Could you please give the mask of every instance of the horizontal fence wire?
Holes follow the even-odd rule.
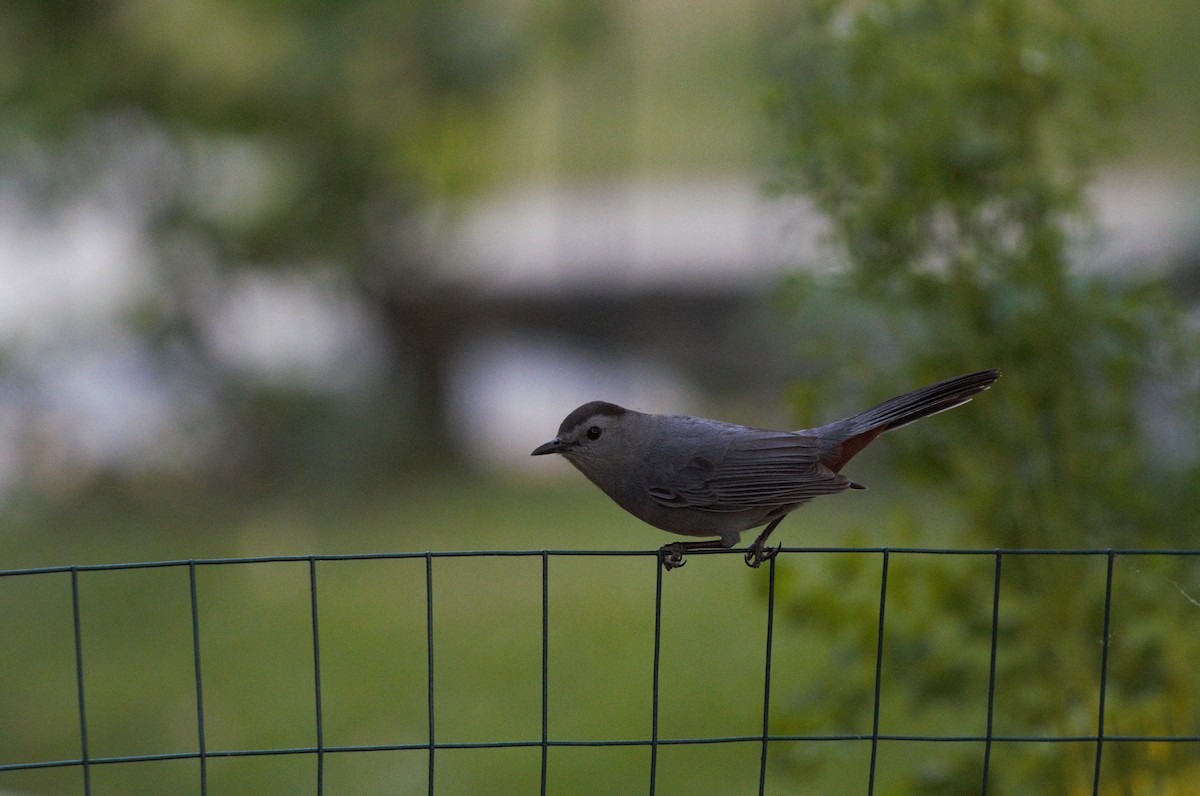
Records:
[[[290,555],[186,559],[82,565],[62,565],[0,570],[0,578],[57,573],[109,571],[157,568],[299,562],[396,560],[413,559],[513,557],[658,557],[658,550],[537,549],[533,550],[492,550]],[[950,548],[928,547],[779,547],[781,554],[904,554],[966,556],[1069,556],[1102,557],[1111,555],[1119,557],[1135,556],[1200,557],[1200,549],[1182,548]],[[746,549],[710,550],[689,550],[688,556],[744,554]]]
[[[644,738],[567,739],[550,737],[548,720],[550,664],[550,560],[559,557],[657,557],[657,550],[495,550],[268,556],[171,560],[39,567],[0,570],[0,581],[56,574],[69,574],[78,728],[79,757],[21,762],[0,762],[0,773],[74,767],[81,771],[82,793],[90,796],[95,766],[186,760],[198,761],[198,793],[208,794],[208,762],[219,759],[306,755],[316,758],[315,793],[325,793],[325,759],[330,755],[371,752],[426,752],[429,794],[436,792],[436,753],[441,750],[540,749],[540,793],[547,793],[547,759],[551,748],[649,747],[648,791],[653,794],[657,786],[658,748],[731,744],[759,745],[759,794],[765,792],[770,744],[863,742],[871,744],[867,792],[874,793],[880,742],[975,743],[983,745],[981,793],[986,796],[993,750],[996,744],[1050,744],[1085,743],[1094,745],[1093,793],[1100,792],[1103,748],[1112,743],[1200,744],[1200,735],[1138,735],[1105,733],[1105,717],[1114,562],[1118,558],[1159,557],[1200,558],[1200,549],[981,548],[967,549],[924,547],[785,547],[770,561],[765,602],[765,660],[761,733],[702,737],[661,737],[659,730],[660,681],[664,566],[658,564],[655,585],[650,735]],[[311,646],[315,731],[314,744],[281,748],[213,749],[208,746],[202,673],[202,595],[196,584],[198,569],[290,562],[307,564],[311,620]],[[196,750],[100,757],[90,753],[88,706],[84,685],[87,662],[81,614],[80,577],[89,573],[168,568],[186,569],[188,579],[197,738]],[[435,732],[435,636],[434,631],[435,559],[540,558],[541,653],[540,658],[540,738],[474,742],[439,741]],[[321,562],[424,560],[427,741],[409,743],[338,745],[326,744],[323,713],[317,565]],[[880,732],[880,711],[889,568],[895,557],[910,555],[989,557],[993,560],[990,647],[985,733],[981,734],[909,734]],[[1031,556],[1093,557],[1106,559],[1096,734],[994,734],[994,720],[1002,564],[1005,559]],[[776,606],[776,564],[783,556],[847,554],[878,556],[881,562],[873,688],[871,733],[786,734],[770,732],[772,667]],[[741,554],[736,550],[700,551],[691,555]]]

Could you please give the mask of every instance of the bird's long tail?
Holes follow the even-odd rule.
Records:
[[[865,411],[823,427],[817,430],[820,436],[837,443],[825,465],[837,471],[859,451],[880,434],[906,425],[929,416],[967,403],[975,395],[991,386],[1001,376],[997,369],[989,369],[948,379],[887,400]]]

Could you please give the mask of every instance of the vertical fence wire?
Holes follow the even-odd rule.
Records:
[[[73,566],[70,570],[71,595],[73,618],[74,646],[76,669],[76,680],[80,733],[81,765],[84,792],[85,796],[90,796],[91,790],[90,763],[88,736],[88,727],[85,696],[79,586],[79,569]]]
[[[196,568],[195,560],[188,563],[194,676],[195,684],[198,754],[200,785],[200,796],[207,796],[207,754],[202,677],[200,634]]]
[[[428,768],[427,779],[429,796],[433,796],[435,789],[435,751],[436,747],[435,724],[434,691],[434,628],[432,555],[428,553],[425,556],[426,611],[427,657],[427,701],[428,735]]]
[[[314,686],[317,775],[316,791],[318,796],[322,796],[324,789],[324,772],[325,754],[322,705],[320,653],[319,634],[316,557],[309,557],[308,562],[311,608],[311,620]]]
[[[659,709],[660,662],[662,613],[662,588],[664,567],[661,558],[656,556],[656,585],[654,615],[653,662],[652,667],[652,705],[650,751],[651,755],[650,766],[649,795],[654,796],[656,785],[659,738],[658,733]]]
[[[989,661],[989,674],[987,698],[986,730],[981,791],[981,796],[987,796],[989,773],[993,740],[995,696],[995,688],[997,668],[998,636],[1002,561],[1003,555],[999,552],[995,553]]]
[[[1093,796],[1098,796],[1100,788],[1104,739],[1108,659],[1110,644],[1110,626],[1112,591],[1115,555],[1114,551],[1110,550],[1107,553],[1107,562],[1102,636],[1101,665],[1099,688],[1097,730],[1093,785]]]
[[[889,551],[885,550],[882,554],[880,595],[879,603],[875,673],[873,716],[868,791],[868,796],[873,796],[876,776],[878,747],[880,738],[879,730],[885,621],[885,616],[889,561]]]
[[[544,549],[541,556],[541,604],[542,628],[541,673],[541,733],[540,796],[545,796],[547,789],[548,751],[548,703],[549,689],[548,685],[549,665],[549,555]]]
[[[762,796],[765,792],[768,754],[770,735],[770,695],[772,652],[774,629],[776,568],[776,556],[770,559],[767,599],[767,623],[765,649],[762,732],[758,794]]]

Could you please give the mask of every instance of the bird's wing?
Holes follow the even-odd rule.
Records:
[[[691,508],[717,512],[735,512],[767,507],[792,505],[822,495],[837,493],[851,488],[851,480],[820,464],[817,438],[793,433],[761,431],[754,434],[731,434],[728,446],[718,454],[710,456],[696,454],[691,456],[674,469],[665,473],[653,483],[649,491],[652,498],[661,505]]]

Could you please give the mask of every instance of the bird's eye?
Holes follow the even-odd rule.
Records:
[[[592,426],[586,430],[586,435],[589,440],[596,440],[600,437],[602,433],[602,429],[597,426]]]

